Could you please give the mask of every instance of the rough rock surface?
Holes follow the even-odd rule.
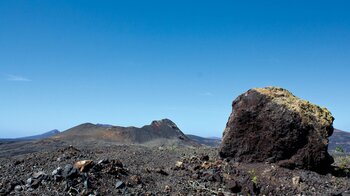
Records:
[[[333,121],[334,119],[328,110],[320,107],[309,102],[298,98],[285,89],[273,87],[251,89],[234,100],[232,105],[233,111],[230,116],[224,132],[222,143],[219,150],[220,156],[224,158],[229,157],[241,162],[264,162],[277,163],[282,166],[290,168],[300,168],[307,169],[323,173],[327,172],[330,166],[333,162],[333,158],[327,153],[328,143],[328,137],[332,135],[333,131]]]

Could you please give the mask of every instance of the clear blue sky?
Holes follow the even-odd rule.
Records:
[[[240,94],[253,87],[278,86],[291,90],[295,95],[330,109],[335,117],[335,127],[350,131],[349,113],[350,109],[350,1],[276,1],[203,1],[151,1],[92,1],[86,0],[76,1],[58,0],[52,1],[0,0],[0,137],[15,137],[35,134],[55,129],[64,130],[84,122],[102,123],[126,126],[141,126],[155,119],[170,118],[185,132],[205,136],[221,136],[231,110],[231,102]]]

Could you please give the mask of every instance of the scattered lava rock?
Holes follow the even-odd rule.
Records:
[[[117,180],[115,184],[115,188],[118,189],[124,188],[125,184],[125,183],[119,180]]]
[[[332,174],[322,175],[315,172],[299,169],[292,170],[280,167],[276,164],[258,163],[246,163],[236,162],[232,159],[223,159],[218,156],[218,150],[214,148],[176,148],[165,148],[160,151],[158,147],[138,146],[94,146],[89,149],[85,146],[81,146],[78,150],[72,147],[58,150],[38,152],[10,158],[0,158],[0,195],[87,195],[91,196],[104,195],[188,195],[219,195],[223,196],[234,195],[324,195],[347,194],[350,186],[349,178],[332,176]],[[94,162],[90,169],[81,171],[73,166],[77,161],[90,160]],[[301,177],[298,184],[292,182],[298,177]],[[18,165],[11,164],[16,160],[20,160]],[[160,170],[165,171],[167,175],[159,174]],[[58,162],[57,157],[67,157]],[[70,176],[73,169],[75,174]]]
[[[63,173],[63,177],[67,179],[68,178],[75,178],[78,174],[79,171],[70,164],[67,164],[64,168]]]
[[[301,168],[316,171],[322,173],[326,173],[330,170],[330,166],[333,162],[333,158],[327,153],[328,143],[328,138],[333,132],[333,128],[332,124],[334,119],[328,110],[320,107],[298,98],[285,89],[273,87],[251,89],[238,97],[232,104],[233,111],[230,116],[225,130],[223,136],[223,140],[219,150],[220,156],[224,158],[232,158],[236,161],[249,163],[258,162],[262,162],[277,163],[282,166],[290,168]]]
[[[237,193],[241,192],[241,188],[242,188],[238,182],[234,180],[230,180],[226,182],[226,189],[227,189],[233,193]]]
[[[74,164],[74,168],[75,168],[81,171],[82,172],[84,172],[89,169],[93,166],[93,161],[91,160],[81,160],[83,161],[79,161]]]

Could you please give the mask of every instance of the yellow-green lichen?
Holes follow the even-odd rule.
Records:
[[[324,126],[328,126],[332,125],[334,119],[331,113],[328,109],[318,106],[309,102],[310,101],[303,100],[293,95],[292,93],[285,89],[276,87],[267,87],[263,88],[255,88],[251,90],[258,92],[271,98],[272,102],[281,105],[285,106],[289,110],[298,113],[302,119],[303,123],[308,124],[314,124],[316,123]]]

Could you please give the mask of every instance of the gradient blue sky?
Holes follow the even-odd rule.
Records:
[[[335,117],[335,127],[345,130],[350,130],[349,112],[350,108],[350,26],[349,1],[260,1],[179,1],[91,1],[87,0],[75,1],[59,0],[51,1],[21,0],[0,0],[0,137],[15,137],[35,134],[55,129],[64,130],[84,122],[102,123],[126,126],[143,126],[155,119],[170,118],[185,132],[203,136],[221,136],[231,110],[231,102],[240,94],[253,87],[278,86],[291,90],[295,95],[330,109]]]

